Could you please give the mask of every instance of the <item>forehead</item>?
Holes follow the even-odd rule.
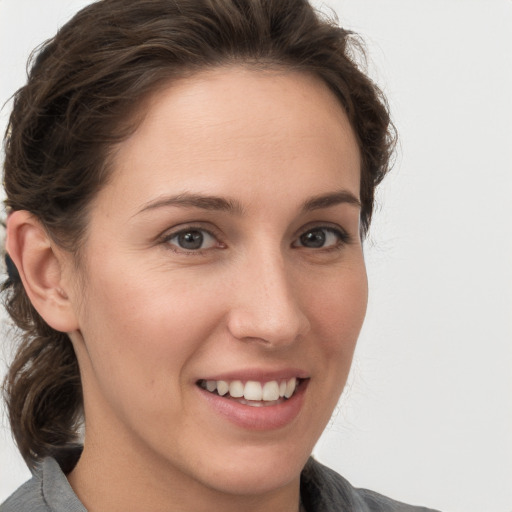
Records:
[[[162,88],[146,102],[141,123],[130,137],[117,146],[113,163],[113,184],[120,188],[136,179],[140,183],[136,193],[151,195],[169,192],[166,187],[175,192],[194,190],[204,185],[208,189],[218,187],[215,193],[224,193],[226,189],[245,181],[255,180],[269,192],[301,182],[310,187],[313,180],[319,183],[312,195],[344,186],[350,188],[354,195],[359,196],[360,160],[358,145],[344,110],[336,97],[320,79],[304,73],[280,70],[257,70],[240,67],[231,67],[205,71]]]

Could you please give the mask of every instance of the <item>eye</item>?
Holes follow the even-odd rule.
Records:
[[[203,229],[189,228],[170,235],[165,240],[166,243],[185,251],[198,251],[212,248],[219,245],[217,239],[209,232]]]
[[[348,235],[342,230],[329,227],[315,227],[303,233],[293,245],[295,247],[302,247],[314,249],[323,248],[321,249],[335,248],[343,245],[349,241]]]

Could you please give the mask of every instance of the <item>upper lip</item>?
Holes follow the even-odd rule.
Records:
[[[253,368],[247,368],[249,369],[237,370],[232,370],[228,372],[224,372],[203,377],[197,380],[214,381],[232,381],[239,380],[243,382],[252,381],[266,382],[276,380],[287,380],[292,378],[305,379],[309,378],[309,374],[304,370],[296,368],[269,369]]]

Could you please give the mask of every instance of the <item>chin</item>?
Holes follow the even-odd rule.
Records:
[[[237,460],[232,463],[226,463],[223,467],[217,468],[214,481],[210,474],[208,479],[216,490],[226,494],[241,495],[260,495],[269,494],[282,488],[299,482],[301,472],[309,456],[292,456],[287,458],[281,457],[277,458],[268,456],[265,460],[258,459],[248,460]]]
[[[202,488],[208,488],[215,493],[237,496],[263,495],[272,493],[287,486],[298,486],[301,472],[307,461],[313,447],[309,447],[307,442],[301,442],[300,436],[296,436],[293,443],[283,443],[282,439],[275,439],[270,441],[254,443],[248,439],[245,445],[238,440],[230,446],[219,442],[217,451],[210,446],[190,453],[191,457],[178,461],[172,457],[167,463],[171,470],[170,478],[176,482],[176,470],[183,475],[187,475],[188,483],[197,489]]]

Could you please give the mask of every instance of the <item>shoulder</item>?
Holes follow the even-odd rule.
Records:
[[[354,488],[347,480],[334,471],[324,466],[311,458],[306,465],[301,478],[301,495],[307,512],[333,512],[341,510],[349,510],[353,512],[436,512],[431,509],[408,505],[391,499],[370,490]]]
[[[78,499],[70,486],[63,470],[54,458],[46,458],[37,467],[34,472],[33,477],[14,492],[0,507],[0,512],[86,512],[85,508]]]
[[[52,510],[47,507],[43,496],[42,487],[42,482],[37,473],[33,477],[17,489],[4,503],[0,505],[0,512],[48,512]]]

